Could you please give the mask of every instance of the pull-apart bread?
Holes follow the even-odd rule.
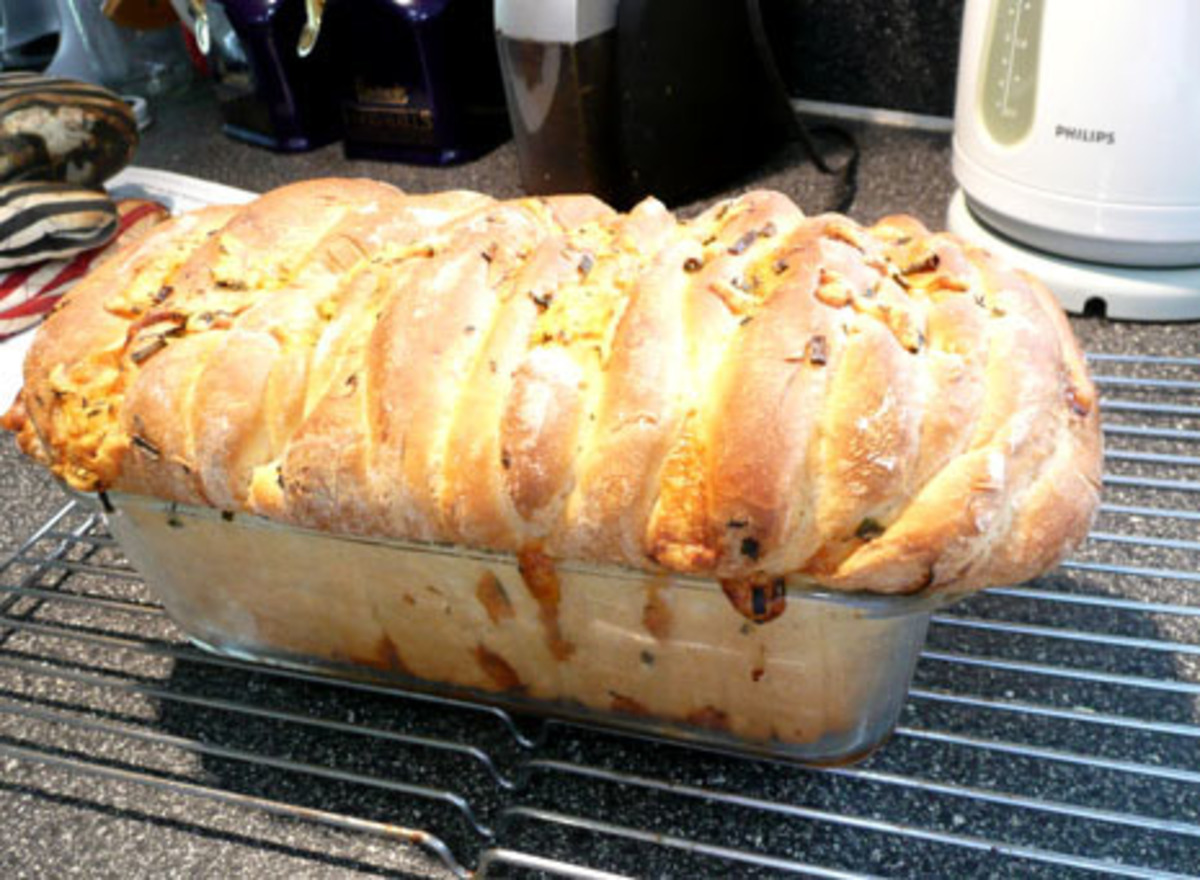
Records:
[[[717,578],[740,610],[759,619],[773,616],[785,579],[837,590],[960,591],[1023,580],[1045,571],[1085,535],[1099,498],[1101,446],[1095,390],[1064,315],[1042,285],[953,236],[931,233],[910,217],[890,217],[867,229],[840,215],[806,216],[781,193],[752,191],[682,223],[652,199],[623,215],[587,196],[499,201],[464,191],[414,197],[365,180],[317,180],[278,189],[243,207],[214,207],[178,217],[124,250],[75,288],[41,329],[25,364],[25,388],[5,419],[25,450],[78,490],[112,489],[262,516],[330,532],[441,542],[517,553],[526,566],[563,558]]]

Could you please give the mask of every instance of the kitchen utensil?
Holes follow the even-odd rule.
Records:
[[[175,27],[148,31],[135,31],[119,26],[105,16],[100,3],[89,0],[56,0],[60,33],[59,48],[45,72],[50,74],[100,84],[122,93],[128,92],[145,96],[155,96],[177,91],[185,87],[192,80],[192,69],[187,57],[182,34]]]

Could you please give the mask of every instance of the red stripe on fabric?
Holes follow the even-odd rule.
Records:
[[[61,297],[64,293],[41,295],[12,308],[0,312],[0,320],[10,319],[33,315],[39,315],[49,311]]]
[[[25,283],[31,277],[44,265],[46,261],[33,266],[19,268],[9,273],[0,284],[0,301],[4,300],[15,291],[20,289]]]
[[[149,202],[140,205],[127,213],[120,214],[119,227],[118,236],[125,231],[136,222],[150,215],[160,213],[164,211],[163,206],[155,202]],[[118,210],[119,210],[122,203],[118,203]]]
[[[62,285],[76,280],[86,274],[95,258],[104,248],[100,248],[77,256],[38,291],[37,296],[43,296],[49,294]]]
[[[156,202],[146,202],[126,212],[121,212],[122,202],[118,202],[118,232],[108,243],[78,255],[71,260],[30,298],[13,307],[0,311],[0,337],[0,341],[24,331],[38,322],[39,317],[50,311],[75,282],[85,275],[97,258],[120,243],[119,239],[135,225],[152,216],[166,214],[164,207]],[[18,290],[39,271],[49,266],[52,261],[44,261],[34,266],[21,268],[6,275],[0,283],[0,304],[14,292]],[[4,323],[17,325],[5,327]]]

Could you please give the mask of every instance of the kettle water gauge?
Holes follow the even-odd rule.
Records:
[[[1016,143],[1028,134],[1033,124],[1036,93],[1041,26],[1044,0],[1000,0],[994,4],[984,68],[982,72],[980,108],[985,126],[999,144]]]

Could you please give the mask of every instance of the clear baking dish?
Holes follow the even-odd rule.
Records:
[[[789,583],[784,613],[767,623],[754,624],[736,610],[715,581],[564,562],[555,563],[557,597],[526,583],[516,557],[439,545],[335,536],[235,514],[117,493],[108,495],[108,521],[113,534],[182,630],[199,646],[227,656],[351,677],[370,677],[526,712],[812,763],[840,763],[866,756],[888,737],[900,713],[932,611],[948,597],[891,597],[820,593]]]

